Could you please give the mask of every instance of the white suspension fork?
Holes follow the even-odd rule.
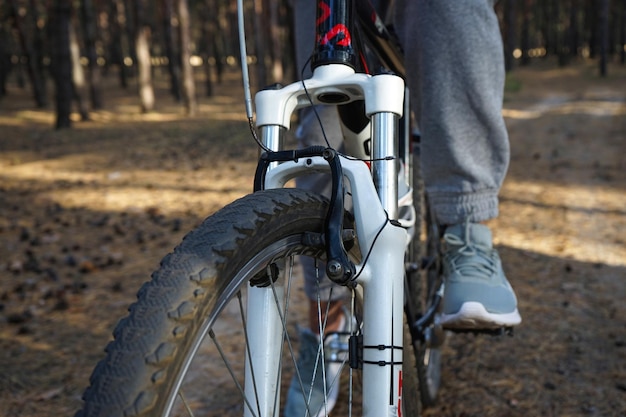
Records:
[[[404,258],[407,233],[396,221],[398,214],[398,187],[397,160],[386,158],[398,155],[396,136],[397,120],[403,110],[404,82],[398,77],[386,74],[372,77],[364,74],[355,74],[353,70],[343,65],[329,65],[316,68],[312,79],[292,84],[279,90],[265,90],[256,94],[257,124],[261,129],[264,144],[274,150],[280,150],[282,130],[289,128],[292,111],[313,104],[325,104],[324,97],[345,97],[346,102],[354,100],[365,100],[366,113],[371,120],[372,130],[372,173],[364,162],[341,158],[344,175],[350,182],[358,240],[365,262],[357,266],[358,282],[363,288],[364,306],[363,347],[363,396],[366,402],[363,412],[365,417],[396,416],[400,407],[402,368],[403,296]],[[265,188],[279,188],[294,177],[316,171],[328,171],[328,164],[320,156],[273,165],[266,177]],[[282,336],[275,337],[275,330],[268,331],[266,317],[257,314],[248,316],[247,327],[265,334],[254,335],[258,347],[268,343],[282,343]],[[248,295],[248,311],[261,311],[279,322],[277,310],[273,312],[266,304],[274,298],[265,291],[256,288]],[[269,377],[267,392],[263,394],[262,415],[272,416],[274,399],[279,398],[275,378]],[[279,357],[274,360],[252,356],[252,365],[256,374],[258,368],[275,377],[279,370]],[[246,370],[246,394],[252,384],[252,377]],[[273,346],[272,353],[280,350],[278,346]]]

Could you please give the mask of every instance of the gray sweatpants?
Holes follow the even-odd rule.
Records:
[[[497,19],[493,9],[495,0],[396,0],[395,19],[396,30],[404,47],[410,97],[422,135],[422,170],[431,207],[439,223],[445,225],[461,223],[467,219],[477,222],[496,217],[498,213],[498,193],[505,176],[509,160],[508,136],[501,112],[503,99],[504,71],[503,47]],[[316,5],[315,0],[295,0],[294,10],[296,33],[297,64],[303,68],[312,51]],[[309,112],[304,112],[297,136],[303,145],[323,143],[317,119]],[[336,142],[330,144],[337,147],[341,137],[336,109],[329,107],[318,107],[327,137]],[[321,192],[325,184],[324,179],[306,180],[313,189]],[[315,280],[306,278],[307,293],[315,288]]]

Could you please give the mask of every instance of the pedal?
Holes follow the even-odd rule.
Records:
[[[347,361],[349,358],[350,347],[349,342],[351,335],[349,332],[331,332],[324,337],[325,355],[325,360],[330,362],[341,363]]]
[[[502,328],[486,329],[474,329],[452,328],[444,328],[444,330],[449,331],[455,333],[461,333],[459,334],[468,333],[477,335],[500,336],[504,336],[506,335],[512,337],[514,336],[514,327],[500,327]]]

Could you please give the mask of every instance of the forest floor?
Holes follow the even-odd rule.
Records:
[[[0,101],[0,417],[70,416],[80,405],[80,397],[118,319],[124,316],[140,285],[187,232],[218,208],[251,190],[257,151],[246,126],[238,76],[233,70],[216,89],[215,97],[200,99],[199,115],[189,119],[167,95],[166,85],[159,85],[156,111],[143,115],[133,93],[119,91],[112,79],[104,94],[106,109],[92,113],[92,121],[75,123],[71,130],[53,131],[54,116],[50,110],[33,110],[29,94],[11,85],[7,96]],[[510,170],[501,194],[501,216],[491,224],[509,279],[516,290],[524,322],[511,337],[453,335],[446,348],[439,405],[427,412],[426,416],[626,416],[626,144],[626,67],[610,66],[608,78],[598,78],[595,66],[583,62],[564,68],[538,63],[509,75],[504,114],[511,136],[512,156]]]

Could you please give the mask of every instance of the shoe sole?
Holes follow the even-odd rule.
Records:
[[[517,309],[510,313],[501,314],[489,313],[484,306],[484,305],[478,302],[465,302],[461,307],[457,313],[451,314],[442,314],[439,319],[442,326],[446,329],[479,330],[484,329],[496,329],[506,327],[512,327],[521,324],[521,317]]]

